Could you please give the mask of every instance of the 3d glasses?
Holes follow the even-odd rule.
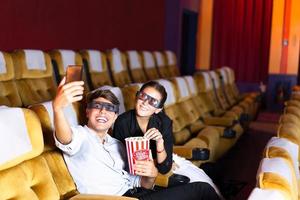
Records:
[[[148,101],[148,104],[155,108],[161,108],[161,104],[160,101],[155,98],[154,98],[147,94],[141,91],[137,92],[137,98],[143,101]]]
[[[92,108],[97,109],[101,109],[99,110],[105,109],[106,111],[118,113],[119,111],[119,107],[120,106],[116,105],[110,103],[102,102],[93,101],[91,102],[86,106],[91,109]]]

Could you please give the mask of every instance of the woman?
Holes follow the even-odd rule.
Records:
[[[203,170],[197,167],[190,162],[174,154],[173,156],[172,121],[162,110],[167,97],[167,94],[164,87],[156,81],[149,81],[143,85],[137,95],[135,109],[125,112],[118,117],[114,125],[113,133],[114,137],[125,143],[125,138],[130,137],[143,136],[150,139],[150,147],[154,159],[156,159],[157,164],[157,168],[160,173],[164,174],[171,170],[173,165],[173,173],[181,174],[189,177],[192,182],[206,182],[212,186],[221,198],[222,198],[217,188],[209,177],[205,174]],[[173,163],[173,158],[174,160],[174,166]]]

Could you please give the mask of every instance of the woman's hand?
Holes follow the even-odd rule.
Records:
[[[157,176],[158,172],[157,168],[156,168],[153,160],[146,160],[142,161],[136,161],[136,162],[134,166],[135,173],[140,176],[155,178]]]
[[[163,139],[162,135],[159,130],[155,128],[150,128],[152,129],[147,130],[145,134],[144,133],[144,137],[146,137],[146,138],[151,140],[151,139],[156,141],[158,143],[163,143]]]
[[[79,101],[83,98],[83,94],[84,86],[83,88],[84,83],[85,82],[81,81],[72,82],[65,84],[65,76],[60,83],[57,89],[57,93],[55,98],[52,103],[53,103],[53,107],[54,111],[58,109],[61,109],[67,106],[71,103],[78,101]]]

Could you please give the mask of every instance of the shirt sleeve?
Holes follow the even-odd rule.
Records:
[[[56,146],[60,149],[65,153],[71,156],[75,154],[79,151],[81,145],[84,138],[83,137],[83,131],[85,130],[79,131],[84,128],[82,127],[71,127],[72,135],[72,139],[70,143],[68,144],[63,144],[60,142],[58,140],[55,135],[55,132],[54,135],[53,133]]]
[[[165,174],[171,170],[173,161],[172,155],[173,153],[173,145],[172,126],[172,121],[168,119],[164,119],[166,120],[163,120],[161,133],[162,133],[164,141],[164,145],[167,156],[165,160],[161,163],[157,163],[157,167],[158,171],[162,174]]]
[[[135,187],[141,187],[141,176],[140,176],[129,174],[130,186],[134,188]]]

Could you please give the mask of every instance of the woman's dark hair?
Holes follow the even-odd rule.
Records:
[[[165,86],[163,86],[159,83],[155,81],[150,81],[145,83],[144,83],[141,88],[140,91],[143,91],[145,88],[150,87],[154,88],[155,89],[160,93],[161,97],[162,97],[160,101],[160,106],[158,107],[162,108],[163,107],[165,102],[167,98],[167,93],[164,87]]]
[[[115,105],[119,106],[120,104],[120,103],[117,97],[109,90],[102,90],[98,89],[100,90],[95,90],[89,93],[87,96],[86,101],[87,99],[87,104],[91,103],[94,99],[101,97],[109,101],[114,105]]]

